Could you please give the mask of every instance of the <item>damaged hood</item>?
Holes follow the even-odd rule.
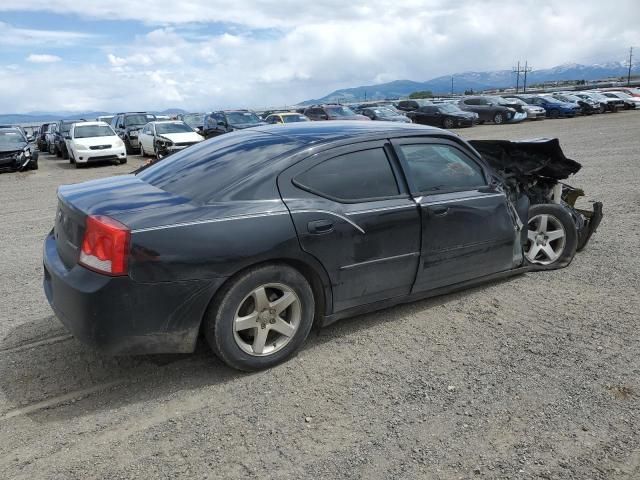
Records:
[[[576,173],[581,169],[581,164],[565,156],[560,146],[558,139],[536,139],[525,141],[491,140],[470,140],[469,142],[489,165],[506,179],[514,179],[521,182],[527,182],[533,178],[542,177],[557,180],[563,180]]]

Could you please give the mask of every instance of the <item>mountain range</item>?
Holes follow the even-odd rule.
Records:
[[[306,100],[299,104],[303,105],[333,102],[344,102],[383,99],[391,99],[405,97],[415,91],[430,91],[436,94],[446,94],[452,92],[452,77],[453,79],[453,93],[462,93],[471,89],[477,92],[489,89],[516,87],[516,74],[510,70],[498,70],[493,71],[478,72],[472,71],[437,77],[426,81],[398,80],[381,84],[361,86],[352,88],[339,89],[321,98]],[[527,84],[532,85],[537,83],[570,80],[597,80],[615,77],[626,77],[628,70],[628,62],[608,62],[588,65],[573,63],[569,63],[546,69],[534,70],[527,73]],[[640,62],[632,65],[632,69],[639,67]],[[521,73],[520,86],[523,80]]]
[[[344,102],[383,99],[391,99],[405,97],[414,92],[427,90],[437,94],[451,93],[453,80],[453,93],[461,93],[471,89],[476,92],[492,89],[515,87],[516,76],[510,69],[480,72],[470,71],[437,77],[426,81],[396,80],[387,83],[340,89],[320,98],[303,101],[298,105],[307,105],[317,103]],[[532,85],[537,83],[567,80],[597,80],[615,77],[626,77],[629,65],[625,62],[608,62],[587,65],[574,63],[569,63],[546,69],[534,70],[527,74],[527,84]],[[92,111],[77,112],[65,111],[52,112],[37,111],[24,114],[0,114],[0,124],[26,124],[77,118],[93,119],[101,115],[108,115],[108,112]],[[169,115],[187,112],[179,108],[171,108],[163,111],[153,113]],[[639,67],[640,63],[633,63],[632,72]]]

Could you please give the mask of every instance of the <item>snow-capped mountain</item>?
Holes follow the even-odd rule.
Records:
[[[516,82],[516,75],[510,70],[495,70],[497,71],[477,72],[470,71],[435,78],[422,82],[406,80],[398,80],[382,84],[362,86],[337,90],[319,99],[308,100],[300,104],[322,103],[339,101],[343,102],[356,101],[403,97],[413,92],[428,90],[436,94],[441,93],[450,93],[452,85],[451,80],[453,76],[453,93],[462,93],[466,90],[472,89],[476,91],[495,88],[505,88],[515,86]],[[527,74],[527,85],[539,83],[566,80],[595,80],[613,77],[626,77],[628,69],[628,63],[621,61],[586,65],[574,63],[567,63],[546,69],[533,70]],[[640,67],[640,62],[635,62],[632,67],[632,73]]]

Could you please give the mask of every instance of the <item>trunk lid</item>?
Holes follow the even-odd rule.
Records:
[[[86,219],[87,215],[106,215],[126,225],[132,230],[149,224],[177,211],[192,210],[194,206],[188,205],[188,200],[156,188],[131,174],[58,187],[58,206],[55,219],[54,232],[58,254],[66,267],[71,268],[77,264],[84,235]]]

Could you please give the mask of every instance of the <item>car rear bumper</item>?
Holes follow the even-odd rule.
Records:
[[[71,333],[82,342],[102,352],[115,355],[125,354],[186,353],[194,351],[202,317],[213,295],[225,279],[146,283],[135,282],[130,277],[111,277],[94,272],[78,265],[67,269],[58,255],[54,236],[51,232],[45,240],[43,261],[44,271],[43,287],[47,298],[56,315]]]

